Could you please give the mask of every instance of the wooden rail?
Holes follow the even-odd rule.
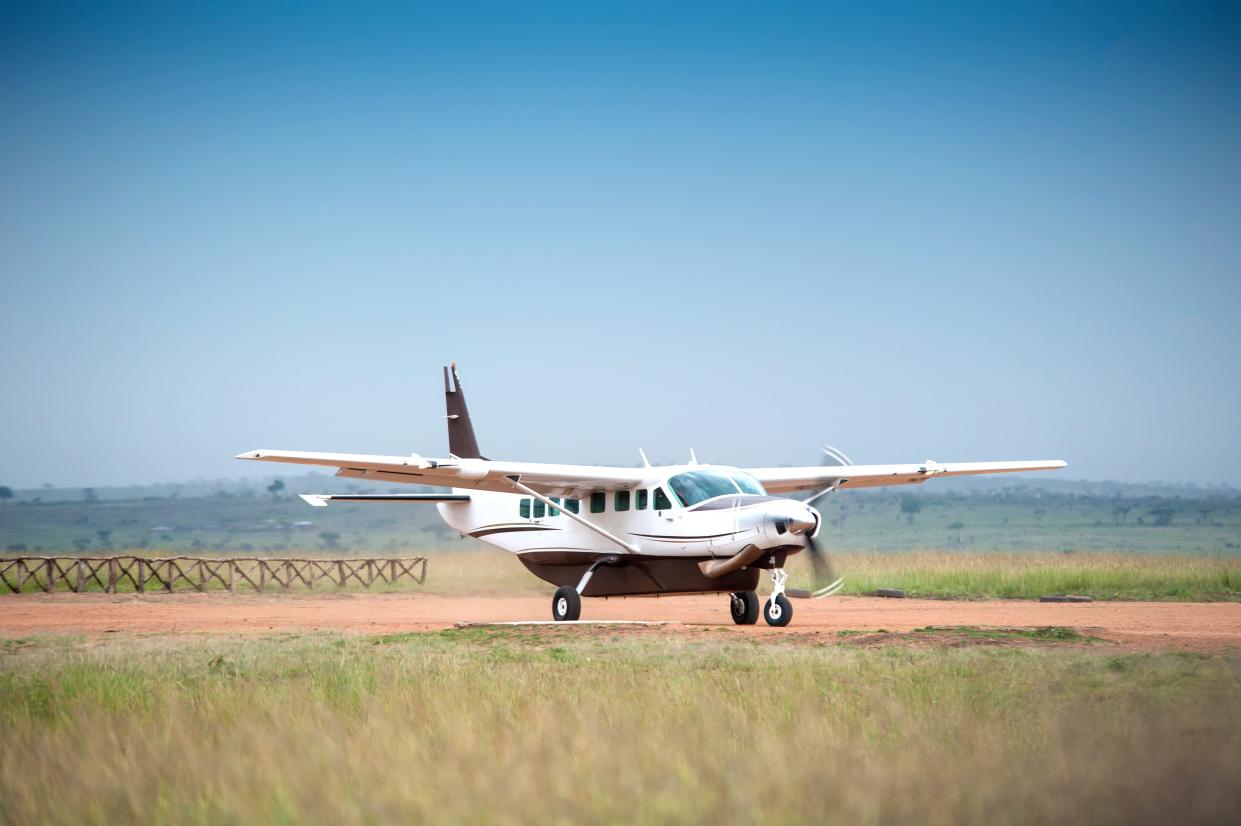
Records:
[[[367,589],[376,583],[393,584],[405,578],[421,585],[425,580],[428,559],[424,557],[324,559],[252,558],[208,558],[186,557],[152,558],[133,556],[91,557],[40,556],[32,557],[0,558],[0,580],[12,593],[21,593],[28,588],[51,593],[59,584],[76,593],[92,590],[95,585],[106,593],[116,593],[127,579],[137,593],[152,591],[173,592],[179,583],[199,591],[218,586],[230,591],[247,585],[260,593],[274,586],[286,590],[299,583],[310,589],[323,582],[342,588],[352,581]]]

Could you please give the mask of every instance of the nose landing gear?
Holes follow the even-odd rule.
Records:
[[[785,627],[790,623],[793,615],[792,605],[784,593],[788,575],[782,568],[772,568],[771,573],[773,591],[772,595],[765,604],[763,614],[768,625],[775,627]]]

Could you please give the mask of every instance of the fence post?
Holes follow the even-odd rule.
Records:
[[[366,568],[367,574],[366,585],[367,589],[370,589],[374,580],[374,559],[366,559]]]
[[[337,560],[337,565],[339,580],[339,585],[344,588],[345,582],[345,573],[344,564],[343,560]]]
[[[138,575],[136,589],[138,593],[144,593],[147,576],[147,564],[146,560],[138,557],[137,564]]]
[[[17,579],[18,593],[22,592],[24,588],[24,583],[27,576],[27,567],[25,558],[21,558],[18,560],[17,573]]]
[[[53,588],[55,573],[56,568],[53,559],[49,557],[45,563],[46,582],[44,584],[44,588],[45,592],[51,592]]]
[[[174,563],[172,559],[166,560],[166,585],[165,587],[168,593],[172,593],[175,587],[174,568]]]
[[[198,584],[196,589],[200,592],[205,591],[206,580],[205,578],[204,561],[200,558],[197,562]]]
[[[266,560],[259,559],[259,578],[258,591],[261,592],[265,589],[266,575],[267,571],[266,568],[267,564]]]
[[[75,563],[75,580],[70,589],[75,593],[81,593],[83,583],[84,561],[82,558],[78,558]]]
[[[110,557],[107,562],[108,578],[106,592],[116,594],[117,580],[117,561],[116,557]]]
[[[234,591],[236,560],[230,558],[227,562],[227,580],[226,587],[229,592]]]

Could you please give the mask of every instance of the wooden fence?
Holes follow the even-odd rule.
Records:
[[[172,592],[180,584],[198,591],[221,587],[229,591],[248,586],[259,592],[272,588],[288,589],[299,584],[313,590],[319,582],[342,588],[353,583],[369,588],[376,583],[392,584],[405,579],[422,585],[426,578],[427,561],[426,557],[325,559],[248,558],[201,558],[189,557],[149,558],[133,556],[96,557],[67,557],[41,556],[0,559],[0,580],[13,594],[32,589],[51,593],[59,584],[76,593],[97,589],[110,593],[128,589],[126,582],[138,593],[155,591]]]

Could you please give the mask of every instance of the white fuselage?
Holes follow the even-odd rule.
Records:
[[[797,500],[737,492],[708,497],[687,507],[669,484],[669,478],[683,471],[716,471],[716,467],[682,466],[652,469],[652,480],[639,486],[602,491],[573,491],[569,497],[554,497],[562,506],[556,510],[525,495],[456,488],[453,493],[468,494],[469,502],[437,504],[444,521],[465,536],[471,536],[517,555],[555,553],[622,554],[633,553],[564,513],[566,499],[575,498],[579,504],[579,516],[630,545],[642,556],[698,558],[732,557],[748,546],[773,547],[804,546],[805,538],[779,529],[779,524],[811,519],[818,525],[818,513]]]

